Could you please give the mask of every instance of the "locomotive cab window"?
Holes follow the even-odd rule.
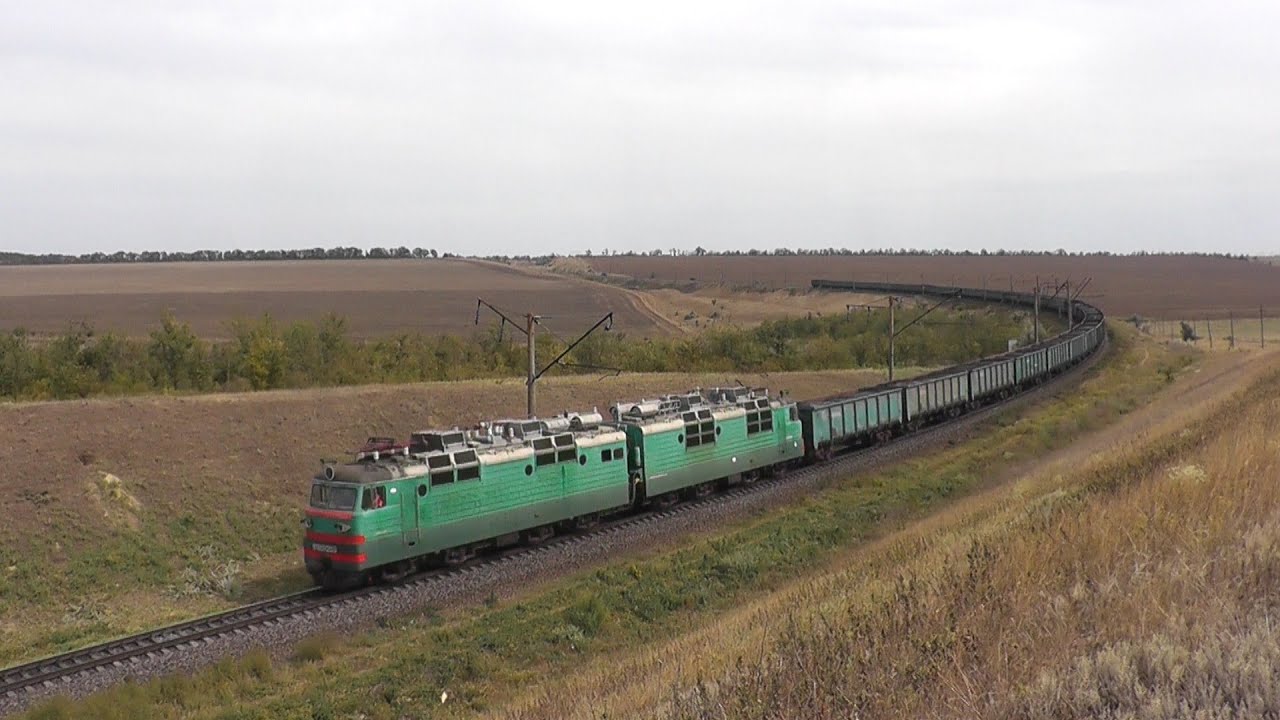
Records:
[[[387,502],[386,486],[374,486],[365,488],[362,494],[361,508],[365,510],[372,510],[381,508],[386,506]]]
[[[357,492],[357,488],[329,485],[315,482],[312,487],[310,499],[310,506],[315,508],[339,510],[351,510],[355,508]]]

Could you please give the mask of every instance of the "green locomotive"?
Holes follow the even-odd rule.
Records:
[[[317,584],[337,588],[379,579],[394,579],[424,565],[463,563],[480,550],[522,542],[535,544],[562,530],[587,527],[604,515],[647,502],[662,503],[708,491],[717,484],[748,480],[803,457],[801,430],[795,405],[747,388],[717,388],[614,406],[609,423],[597,412],[570,414],[542,420],[508,420],[479,424],[475,429],[416,432],[402,445],[389,438],[372,438],[350,464],[326,463],[313,482],[305,520],[304,561]]]

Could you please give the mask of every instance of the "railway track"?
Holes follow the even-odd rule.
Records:
[[[590,542],[606,534],[641,525],[656,523],[731,498],[751,494],[805,477],[834,475],[851,471],[867,461],[890,461],[900,454],[936,440],[938,436],[966,428],[1011,405],[1026,403],[1052,390],[1091,367],[1106,352],[1106,338],[1096,351],[1081,363],[1033,389],[967,413],[956,420],[937,424],[885,443],[849,451],[823,463],[807,466],[782,476],[733,487],[700,499],[687,501],[666,509],[652,509],[607,520],[590,530],[556,537],[536,546],[523,546],[489,554],[461,567],[431,571],[414,575],[394,584],[370,586],[335,595],[309,590],[255,603],[238,608],[0,670],[0,698],[14,700],[43,690],[55,693],[60,685],[83,673],[116,668],[176,652],[231,634],[244,634],[282,620],[309,616],[332,606],[357,603],[370,596],[404,592],[430,584],[446,583],[461,575],[567,545]]]
[[[108,665],[116,665],[143,656],[153,656],[214,636],[245,630],[256,625],[310,610],[321,596],[316,590],[308,590],[251,604],[166,627],[110,641],[78,650],[37,660],[5,669],[0,675],[0,694],[11,696],[19,691],[38,686],[48,686],[63,678]]]

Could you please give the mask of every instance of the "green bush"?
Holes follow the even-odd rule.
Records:
[[[147,339],[130,339],[111,333],[97,334],[91,326],[75,323],[62,335],[39,339],[19,328],[0,336],[0,399],[56,399],[171,391],[188,392],[260,390],[361,384],[461,380],[523,374],[526,350],[518,337],[489,328],[470,337],[402,333],[370,340],[352,340],[345,318],[330,314],[317,323],[297,322],[283,326],[268,315],[229,322],[231,341],[212,343],[199,338],[187,324],[167,313]],[[612,368],[636,372],[765,372],[883,366],[888,356],[887,312],[770,321],[753,328],[718,327],[687,337],[633,338],[623,333],[595,333],[572,351],[558,372],[595,372]],[[1004,349],[1009,339],[1025,340],[1029,327],[1021,314],[995,310],[964,309],[939,311],[898,338],[895,351],[900,366],[950,365]],[[545,333],[537,337],[539,358],[554,358],[564,347],[559,340]]]

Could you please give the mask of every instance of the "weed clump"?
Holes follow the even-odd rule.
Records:
[[[1280,716],[1280,640],[1265,618],[1254,617],[1242,627],[1212,632],[1196,631],[1194,624],[1173,633],[1159,633],[1144,640],[1119,642],[1077,659],[1067,668],[1042,673],[1018,701],[1015,715],[1030,720],[1054,720],[1071,717],[1086,717],[1104,720],[1139,717],[1154,720],[1173,720],[1186,717],[1214,717],[1267,718]],[[1223,706],[1234,707],[1233,713],[1222,714]]]
[[[139,515],[142,508],[141,503],[129,491],[121,478],[111,473],[101,472],[97,481],[90,484],[90,495],[101,510],[103,517],[118,526],[137,531],[141,525]]]
[[[299,642],[295,647],[292,658],[295,663],[311,663],[320,661],[332,652],[338,645],[338,637],[328,633],[321,633],[307,638]]]
[[[172,591],[176,597],[209,596],[230,600],[235,600],[243,594],[243,564],[238,560],[233,558],[223,559],[224,553],[212,545],[197,546],[194,560],[182,570],[177,582]]]
[[[593,636],[599,631],[609,617],[609,609],[605,602],[597,595],[592,595],[591,597],[572,606],[565,613],[565,620],[582,631],[586,636]]]

